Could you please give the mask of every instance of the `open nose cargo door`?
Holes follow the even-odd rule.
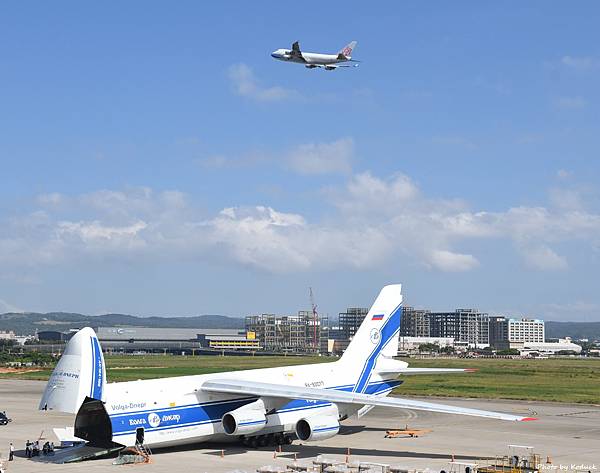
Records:
[[[105,400],[104,391],[106,375],[103,354],[97,337],[93,329],[87,327],[78,331],[66,345],[65,350],[50,377],[38,408],[43,411],[47,409],[76,414],[86,397],[101,401]]]

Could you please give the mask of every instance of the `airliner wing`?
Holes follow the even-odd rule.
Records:
[[[236,394],[263,397],[271,397],[276,398],[326,401],[336,403],[390,407],[437,412],[441,413],[466,415],[513,421],[520,421],[535,420],[534,418],[517,416],[501,413],[426,402],[393,397],[383,397],[359,393],[334,390],[266,383],[247,380],[236,380],[218,379],[204,382],[201,387],[201,391],[213,393]]]
[[[298,59],[303,59],[299,44],[299,42],[297,41],[292,44],[292,50],[290,51],[290,55],[295,58]]]
[[[339,68],[343,68],[358,67],[358,64],[315,64],[316,67],[325,68],[323,69],[331,70]]]

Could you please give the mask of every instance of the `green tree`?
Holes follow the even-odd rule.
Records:
[[[422,352],[439,352],[440,347],[436,344],[432,343],[424,343],[419,345],[419,351]]]

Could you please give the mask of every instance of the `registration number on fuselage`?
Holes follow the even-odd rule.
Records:
[[[309,387],[314,388],[324,387],[325,384],[324,381],[314,381],[310,382],[305,382],[305,387]]]

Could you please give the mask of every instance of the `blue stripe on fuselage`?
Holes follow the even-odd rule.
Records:
[[[102,399],[103,379],[103,370],[102,355],[100,346],[97,338],[92,336],[92,348],[94,364],[93,368],[92,381],[92,388],[90,397],[94,399],[100,400]]]
[[[176,407],[125,413],[117,413],[110,415],[113,436],[119,436],[133,434],[137,428],[142,427],[147,432],[219,422],[225,413],[254,401],[257,398],[244,398],[226,401],[216,401],[200,404],[194,404]],[[326,401],[292,400],[275,412],[280,413],[317,408],[332,405]],[[377,394],[384,393],[403,382],[399,380],[384,380],[369,384],[367,394]],[[160,417],[160,423],[153,428],[149,422],[149,416],[152,412]],[[331,389],[348,392],[352,391],[352,385],[336,387]]]
[[[93,337],[90,337],[91,349],[92,355],[91,359],[92,361],[91,374],[91,378],[90,393],[88,397],[93,398],[94,387],[95,381],[94,377],[95,375],[95,347],[93,341]]]

